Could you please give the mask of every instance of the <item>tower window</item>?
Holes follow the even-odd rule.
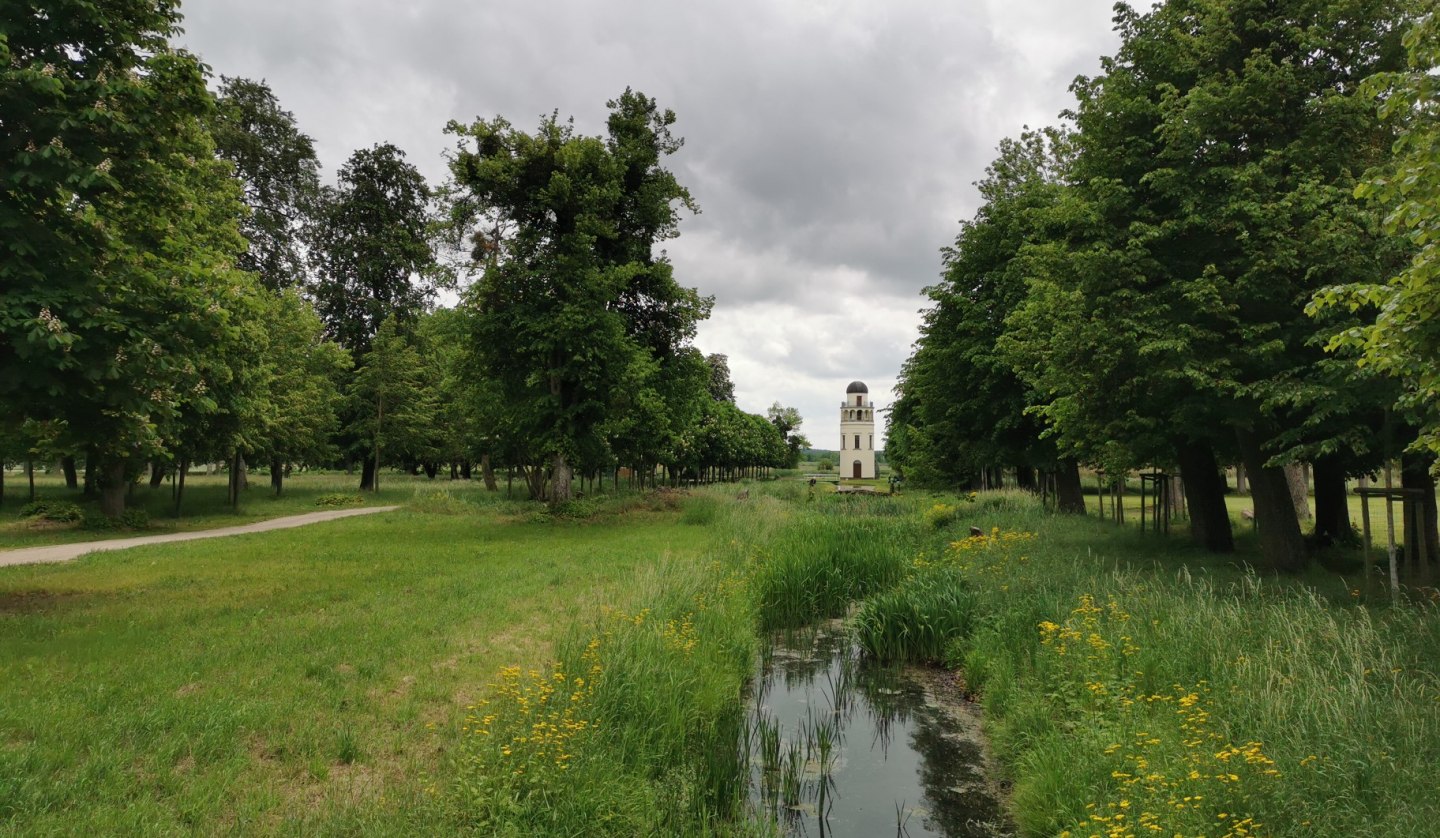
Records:
[[[841,441],[842,445],[842,450],[845,450],[846,444],[846,439],[844,435],[842,433],[842,437]]]
[[[873,451],[873,434],[872,434],[868,436],[869,445],[869,449]]]
[[[854,437],[854,441],[855,449],[858,450],[860,449],[859,440],[859,435],[855,433]]]

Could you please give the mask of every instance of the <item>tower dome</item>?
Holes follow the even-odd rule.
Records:
[[[847,395],[852,394],[868,394],[868,387],[864,382],[856,380],[851,382],[848,386],[846,391]]]

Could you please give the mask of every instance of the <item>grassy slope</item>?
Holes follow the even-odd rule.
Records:
[[[960,574],[975,609],[975,631],[950,652],[982,696],[995,746],[1015,784],[1014,811],[1025,835],[1117,835],[1153,834],[1428,835],[1440,816],[1428,772],[1440,758],[1440,619],[1432,605],[1368,608],[1358,605],[1345,579],[1317,568],[1299,580],[1246,570],[1259,561],[1252,533],[1245,532],[1235,556],[1214,557],[1188,547],[1182,536],[1167,539],[1095,521],[1043,515],[1028,498],[983,494],[927,553],[927,559]],[[971,526],[1034,533],[1034,538],[989,546],[979,539],[949,546]]]
[[[707,530],[680,525],[673,514],[637,513],[613,523],[544,525],[502,515],[504,508],[475,515],[430,515],[407,511],[268,534],[103,554],[66,565],[0,568],[0,832],[27,834],[214,832],[226,829],[316,833],[352,830],[413,831],[426,787],[444,767],[445,751],[468,707],[503,664],[541,665],[563,629],[663,555],[695,556]]]

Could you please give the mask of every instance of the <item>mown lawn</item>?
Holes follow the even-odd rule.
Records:
[[[330,833],[349,832],[425,833],[429,791],[447,772],[447,750],[467,710],[503,665],[542,666],[561,632],[665,556],[689,560],[701,554],[709,529],[680,523],[678,513],[637,509],[584,524],[537,520],[535,508],[448,495],[441,480],[403,511],[279,532],[100,554],[67,564],[0,568],[0,834]],[[414,486],[395,488],[416,499]]]

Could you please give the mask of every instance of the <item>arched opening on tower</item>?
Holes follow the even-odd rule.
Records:
[[[854,479],[860,479],[863,477],[862,468],[862,464],[860,460],[855,460],[852,467]]]

